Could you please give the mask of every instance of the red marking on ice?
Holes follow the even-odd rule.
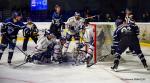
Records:
[[[22,82],[29,83],[35,83],[35,82],[23,80],[21,80],[13,78],[1,77],[0,78],[0,79],[9,80],[17,81],[18,83]]]

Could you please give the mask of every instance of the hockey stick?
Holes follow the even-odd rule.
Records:
[[[27,54],[21,49],[16,45],[14,46],[26,56],[28,56],[28,54]],[[14,45],[14,44],[10,39],[6,37],[6,38],[10,43]]]
[[[96,17],[100,17],[100,15],[96,15],[92,16],[84,18],[84,19],[88,19],[92,18],[92,19]]]
[[[25,62],[24,63],[22,63],[22,65],[25,64],[29,62],[29,59],[30,59],[30,55],[26,54],[24,51],[18,47],[16,44],[15,47],[25,55]],[[8,38],[5,36],[7,40],[9,41],[10,43],[14,45],[14,43]],[[19,67],[19,65],[18,66],[16,66],[14,68]],[[20,64],[21,65],[21,64]]]
[[[100,61],[104,61],[104,59],[105,59],[112,54],[108,54],[104,56],[101,56],[99,60]]]
[[[17,68],[29,62],[31,62],[31,57],[30,56],[31,55],[27,56],[26,60],[24,60],[26,61],[14,67],[15,68]]]
[[[108,54],[107,54],[103,56],[100,57],[98,61],[104,61],[104,59],[105,59],[109,56],[113,54],[110,53]],[[109,53],[110,52],[109,48],[105,45],[107,44],[105,43],[103,43],[103,47],[104,45],[106,49]],[[104,41],[105,42],[105,39],[103,39]]]
[[[106,55],[100,57],[99,61],[104,61],[104,59],[105,59],[109,56],[113,54],[110,53]],[[105,46],[107,51],[109,52],[110,51],[107,47],[105,44]]]
[[[101,56],[99,61],[104,61],[104,58],[105,60],[108,56],[112,55],[110,52],[109,54],[102,56]],[[107,51],[110,51],[107,47],[105,44],[105,46]]]
[[[14,67],[15,68],[17,68],[27,63],[28,62],[23,62],[25,63],[22,63]]]

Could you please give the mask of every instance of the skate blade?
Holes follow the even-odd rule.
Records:
[[[94,65],[96,63],[91,63],[87,65],[87,69],[88,68]]]
[[[118,72],[118,69],[115,68],[115,69],[111,67],[111,70],[115,72]]]
[[[150,71],[150,68],[146,67],[148,68],[144,68],[148,71]]]
[[[116,69],[111,69],[115,72],[118,72],[118,70]]]

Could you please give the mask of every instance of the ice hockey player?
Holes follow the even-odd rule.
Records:
[[[41,38],[40,37],[37,43],[36,49],[35,50],[31,58],[32,58],[32,59],[31,63],[33,61],[37,61],[37,63],[47,63],[51,62],[51,57],[53,57],[53,58],[52,60],[56,62],[60,62],[61,64],[62,60],[61,57],[62,53],[61,50],[62,46],[61,44],[61,40],[56,39],[56,38],[53,34],[48,31],[47,32],[44,37],[43,35]]]
[[[111,47],[111,54],[114,55],[116,51],[116,49],[118,45],[118,41],[115,39],[117,34],[117,30],[118,30],[120,25],[123,23],[123,19],[119,18],[117,18],[115,22],[116,28],[115,32],[114,30],[113,39],[113,43]]]
[[[64,43],[65,45],[66,39],[61,37],[60,39],[57,39],[55,44],[54,45],[53,49],[53,53],[52,57],[53,55],[52,61],[61,63],[64,62],[65,62],[65,56],[62,55],[62,50]]]
[[[132,21],[132,17],[133,15],[131,10],[130,9],[126,9],[125,11],[126,15],[125,13],[125,19],[126,23],[132,23],[135,21]],[[125,52],[127,53],[125,54],[133,54],[134,56],[134,51],[133,50],[129,45],[129,50]],[[134,24],[135,24],[136,23],[134,23]]]
[[[137,39],[136,37],[137,41],[139,41],[138,37],[139,33],[139,28],[135,23],[135,21],[133,17],[133,14],[129,14],[131,15],[126,15],[129,17],[125,18],[125,22],[129,25],[130,25],[131,28],[134,28],[134,32],[137,36],[136,35]],[[136,55],[131,46],[129,46],[129,51],[126,51],[127,54],[133,53],[131,54]],[[117,19],[115,23],[117,28],[123,20],[120,18],[121,19]],[[115,52],[115,41],[113,42],[114,44],[112,47],[111,55],[112,53],[112,56]],[[116,36],[116,32],[115,31],[113,36],[115,37]],[[116,30],[117,32],[118,27]]]
[[[72,42],[72,38],[74,38],[76,43],[76,46],[78,49],[80,37],[79,32],[80,32],[80,28],[83,27],[84,23],[83,24],[84,20],[82,17],[81,17],[79,12],[75,12],[74,16],[70,17],[67,21],[66,23],[67,31],[65,35],[67,41],[66,42],[63,49],[63,53],[64,55],[67,51],[70,43],[71,40]]]
[[[55,35],[57,39],[61,38],[61,28],[64,28],[65,25],[63,21],[63,17],[61,7],[62,6],[56,5],[54,9],[55,9],[55,10],[52,16],[52,23],[50,27],[50,32],[54,34]]]
[[[135,30],[137,29],[132,28],[129,24],[123,21],[122,21],[118,23],[119,25],[115,32],[114,38],[115,54],[114,53],[115,57],[114,62],[114,66],[113,66],[110,68],[116,71],[117,71],[119,63],[119,61],[121,57],[121,55],[129,46],[132,47],[132,48],[138,56],[140,59],[145,69],[146,68],[148,71],[148,66],[145,59],[143,54],[140,48],[139,41],[137,41],[137,34],[135,34]]]
[[[13,55],[16,44],[17,39],[17,35],[20,29],[24,29],[25,28],[25,24],[24,26],[23,22],[21,22],[22,16],[23,15],[19,12],[15,12],[13,13],[11,18],[7,19],[2,23],[1,32],[2,40],[1,38],[0,53],[0,60],[4,51],[7,47],[9,45],[8,61],[9,64],[11,64],[11,62]]]
[[[23,33],[24,39],[23,46],[22,50],[25,51],[27,51],[27,46],[30,36],[34,42],[37,43],[38,38],[39,34],[38,33],[39,31],[35,24],[33,23],[30,17],[29,18],[28,16],[27,21],[26,27],[28,28],[23,29]]]
[[[88,21],[86,20],[84,21],[84,25],[81,29],[81,32],[84,34],[80,36],[81,38],[79,39],[84,39],[80,41],[79,48],[83,48],[81,47],[85,46],[85,51],[87,51],[86,56],[85,54],[85,58],[87,65],[87,67],[89,67],[93,65],[94,64],[89,61],[91,61],[93,57],[94,47],[94,31],[93,33],[94,29],[94,28],[90,26]]]

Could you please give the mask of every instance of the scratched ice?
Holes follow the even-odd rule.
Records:
[[[16,49],[15,52],[13,59],[13,64],[12,66],[8,66],[6,62],[7,62],[7,55],[8,57],[7,50],[6,50],[4,55],[3,56],[1,61],[0,62],[0,83],[113,83],[149,83],[150,81],[150,72],[145,70],[137,57],[135,56],[123,54],[123,56],[122,56],[126,61],[125,63],[121,63],[119,67],[119,72],[114,72],[110,70],[110,66],[114,63],[110,62],[100,62],[90,68],[86,68],[86,66],[84,65],[77,66],[73,66],[69,64],[63,64],[57,65],[59,64],[38,65],[30,63],[28,63],[16,69],[15,69],[12,67],[23,62],[24,56],[21,52]],[[144,53],[147,60],[148,64],[150,64],[150,48],[148,47],[142,47],[143,53]],[[32,53],[31,52],[34,48],[35,44],[32,42],[30,42],[29,45],[29,49],[28,53]],[[21,47],[22,43],[19,43],[18,41],[17,45]]]

